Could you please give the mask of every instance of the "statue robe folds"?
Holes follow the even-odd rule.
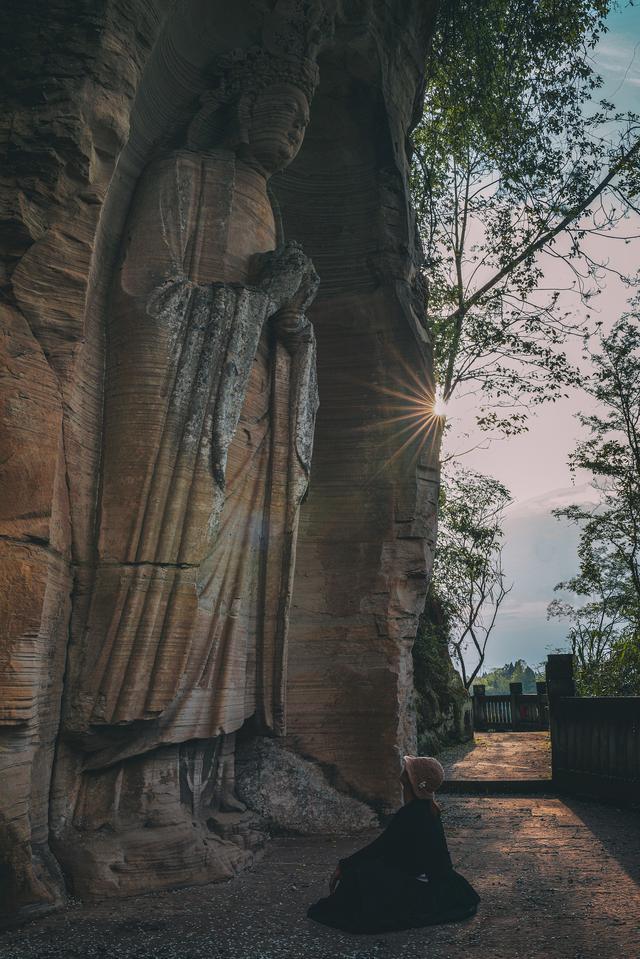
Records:
[[[254,257],[247,282],[202,282],[204,258],[222,258],[234,249],[235,206],[253,201],[233,190],[235,157],[226,151],[202,155],[181,150],[153,163],[140,183],[132,207],[123,258],[113,280],[109,314],[101,496],[98,506],[98,555],[69,730],[82,738],[89,753],[85,768],[98,768],[160,745],[232,733],[255,713],[264,731],[283,733],[287,630],[299,506],[307,486],[317,399],[314,336],[303,311],[284,342],[278,335],[278,316],[312,267],[296,243],[269,252],[269,230],[252,238],[265,252]]]

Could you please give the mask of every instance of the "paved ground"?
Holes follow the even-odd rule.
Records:
[[[475,734],[475,742],[453,747],[438,754],[438,758],[444,766],[446,778],[452,780],[548,780],[551,776],[550,738],[548,732],[491,732]]]
[[[372,835],[348,839],[279,839],[272,842],[264,858],[239,878],[223,885],[201,887],[92,906],[73,905],[65,911],[0,936],[0,959],[239,959],[468,959],[640,959],[640,818],[634,813],[586,802],[504,796],[470,797],[442,796],[443,816],[455,865],[478,889],[482,899],[477,916],[463,924],[373,936],[344,935],[311,922],[304,914],[309,903],[322,895],[337,858],[364,844]]]

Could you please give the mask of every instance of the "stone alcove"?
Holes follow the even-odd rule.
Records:
[[[73,646],[81,636],[95,558],[95,508],[100,458],[105,291],[100,281],[117,255],[134,185],[158,144],[172,136],[206,85],[208,63],[219,53],[259,43],[265,16],[281,10],[284,18],[304,14],[307,3],[141,0],[132,5],[109,0],[99,7],[81,0],[71,8],[42,3],[13,15],[7,54],[7,177],[2,232],[7,277],[3,313],[5,370],[2,381],[3,489],[0,572],[4,593],[2,754],[0,824],[6,868],[2,878],[8,911],[31,915],[61,903],[65,882],[48,847],[51,833],[64,843],[81,771],[59,729],[61,707],[74,684]],[[320,401],[311,484],[301,515],[289,638],[286,745],[316,765],[336,788],[384,811],[398,799],[398,755],[414,745],[410,649],[428,572],[438,477],[429,450],[400,445],[392,424],[398,401],[386,391],[403,391],[413,375],[428,384],[429,350],[421,330],[415,277],[418,256],[408,202],[406,142],[418,96],[434,5],[390,0],[345,0],[323,5],[329,28],[319,48],[320,83],[305,144],[297,160],[274,184],[286,235],[299,241],[315,263],[323,284],[310,314],[317,334]],[[204,881],[208,867],[186,863],[178,881]],[[128,890],[152,887],[142,870]]]

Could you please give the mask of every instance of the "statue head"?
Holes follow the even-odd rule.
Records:
[[[277,57],[259,48],[235,54],[218,63],[219,72],[215,85],[201,97],[201,106],[189,126],[188,145],[194,150],[207,150],[219,145],[233,150],[241,157],[254,162],[269,176],[288,165],[300,149],[309,120],[309,105],[318,82],[318,70],[314,62],[302,57]]]
[[[252,105],[247,134],[247,143],[245,152],[259,163],[262,168],[270,175],[283,168],[295,158],[302,144],[306,127],[309,122],[309,104],[305,94],[299,87],[290,82],[277,82],[263,88],[258,94]]]

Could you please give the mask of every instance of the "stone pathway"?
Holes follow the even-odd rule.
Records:
[[[550,740],[548,732],[481,732],[475,734],[475,742],[452,747],[438,754],[438,758],[443,764],[447,780],[465,781],[502,780],[551,780],[551,763]]]
[[[583,801],[492,796],[442,796],[443,817],[455,866],[474,884],[482,898],[477,916],[465,923],[384,935],[358,936],[342,934],[313,923],[304,916],[308,904],[325,893],[326,883],[337,859],[369,841],[373,833],[349,838],[281,838],[272,841],[262,861],[232,882],[86,906],[76,903],[64,911],[0,936],[0,959],[311,959],[543,959],[640,959],[640,819],[637,814]]]

